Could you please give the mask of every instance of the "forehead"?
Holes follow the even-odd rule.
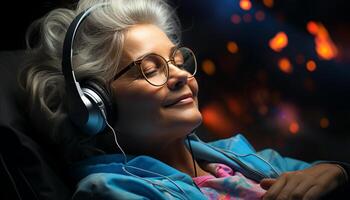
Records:
[[[140,24],[132,27],[126,32],[124,44],[124,54],[131,59],[134,60],[141,57],[146,54],[151,53],[156,53],[165,57],[169,55],[169,51],[174,45],[164,32],[161,29],[154,25],[148,24]]]

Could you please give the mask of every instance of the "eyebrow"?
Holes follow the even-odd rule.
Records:
[[[135,59],[135,61],[143,59],[144,57],[150,54],[157,54],[157,55],[159,54],[152,52],[148,52],[150,53],[146,53],[142,55]],[[169,58],[171,57],[174,52],[174,50],[178,48],[178,47],[176,44],[174,47],[173,45],[170,49]]]

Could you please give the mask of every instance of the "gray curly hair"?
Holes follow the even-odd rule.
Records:
[[[154,24],[164,31],[174,44],[180,43],[180,28],[179,21],[174,11],[165,0],[80,0],[75,9],[58,8],[50,12],[42,18],[34,22],[28,29],[26,36],[28,59],[24,78],[22,80],[24,87],[31,97],[31,107],[36,104],[45,115],[45,119],[57,124],[61,114],[66,114],[64,102],[65,92],[65,83],[61,68],[62,50],[64,38],[69,25],[78,14],[94,5],[98,3],[105,3],[109,5],[101,7],[93,11],[80,27],[74,43],[74,47],[73,66],[77,80],[94,79],[105,85],[107,90],[111,91],[108,83],[113,78],[117,71],[121,58],[124,40],[124,36],[129,27],[138,24]],[[56,137],[65,137],[60,133],[51,133],[50,138],[56,140],[60,140]],[[70,138],[70,143],[73,143]]]

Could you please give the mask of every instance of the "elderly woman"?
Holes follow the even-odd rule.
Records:
[[[40,112],[42,117],[34,120],[47,140],[60,149],[60,154],[70,168],[77,185],[73,199],[231,199],[319,199],[347,182],[347,163],[319,162],[311,164],[289,158],[282,157],[276,152],[269,149],[257,153],[242,135],[210,143],[204,143],[194,134],[194,130],[201,124],[202,117],[198,107],[198,85],[194,76],[197,69],[196,57],[192,50],[180,45],[179,23],[173,9],[163,0],[81,0],[75,9],[56,9],[32,25],[27,34],[29,53],[28,67],[25,72],[24,85],[31,96],[31,112]]]

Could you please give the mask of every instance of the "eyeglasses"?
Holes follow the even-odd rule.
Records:
[[[168,61],[163,57],[157,54],[151,53],[146,55],[142,58],[133,62],[126,67],[118,73],[115,76],[113,80],[116,80],[124,74],[134,66],[139,66],[139,70],[140,72],[147,82],[154,86],[161,86],[165,84],[168,80],[169,76],[169,62],[176,66],[180,69],[186,71],[188,74],[188,78],[192,77],[196,74],[197,68],[197,63],[196,58],[192,50],[186,47],[181,47],[179,48],[175,48],[172,53],[170,58]]]

